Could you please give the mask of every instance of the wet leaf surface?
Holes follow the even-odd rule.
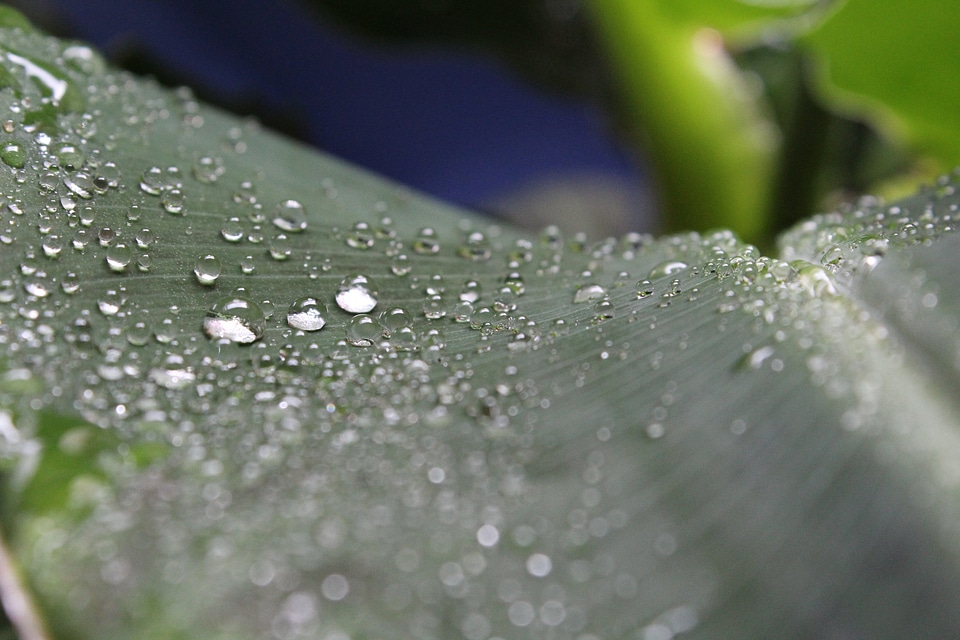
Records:
[[[0,390],[0,458],[3,532],[53,630],[62,638],[644,638],[951,637],[960,630],[960,561],[956,363],[935,348],[951,317],[956,188],[949,180],[893,208],[876,204],[811,220],[783,237],[783,260],[766,257],[728,233],[594,240],[546,231],[533,237],[431,201],[197,103],[185,89],[173,93],[109,68],[86,47],[8,28],[2,32],[4,141],[19,150],[0,170],[0,335],[6,368]]]

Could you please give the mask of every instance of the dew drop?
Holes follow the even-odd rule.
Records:
[[[22,168],[26,160],[26,152],[23,145],[15,141],[9,141],[0,146],[0,158],[4,163],[13,168]]]
[[[222,298],[215,303],[207,313],[203,323],[203,328],[206,335],[213,339],[222,339],[241,344],[250,344],[262,338],[265,330],[265,317],[259,306],[253,301],[241,295],[235,295]]]
[[[166,186],[166,182],[162,173],[162,170],[158,167],[154,166],[143,172],[139,185],[141,190],[146,193],[152,195],[159,196]]]
[[[300,233],[307,229],[307,220],[305,211],[303,206],[298,200],[288,199],[277,204],[273,211],[272,223],[278,228],[285,232],[294,233]]]
[[[327,309],[325,305],[316,298],[307,296],[296,299],[291,305],[288,311],[286,319],[289,326],[295,329],[306,331],[316,331],[322,329],[326,323]]]
[[[74,169],[82,166],[85,160],[84,154],[75,144],[67,142],[62,142],[54,146],[52,151],[60,166],[67,169]]]
[[[382,333],[382,327],[378,321],[372,316],[363,314],[352,317],[348,325],[346,331],[347,340],[351,345],[361,347],[368,347],[373,346],[380,337]]]
[[[390,269],[393,274],[397,276],[404,276],[409,274],[412,267],[408,256],[402,253],[392,257],[391,262]]]
[[[646,298],[653,294],[655,290],[650,280],[645,279],[638,282],[636,286],[637,298]]]
[[[42,244],[42,249],[45,255],[50,258],[55,258],[59,256],[62,251],[63,245],[62,239],[57,234],[52,234],[44,237]]]
[[[106,253],[106,262],[111,271],[118,273],[124,273],[132,260],[132,252],[126,245],[120,244],[109,247]]]
[[[145,228],[137,232],[135,238],[138,247],[145,249],[149,248],[156,240],[156,234],[151,229]]]
[[[600,285],[591,283],[579,287],[574,294],[573,301],[575,303],[582,303],[599,300],[608,294],[607,293],[606,289]]]
[[[458,255],[463,258],[473,261],[485,261],[489,259],[492,253],[489,242],[483,232],[475,231],[468,234],[463,244],[457,250]]]
[[[281,261],[288,259],[291,254],[290,242],[288,238],[285,234],[279,234],[271,240],[268,248],[269,254],[274,260]]]
[[[194,176],[199,182],[207,184],[215,182],[224,172],[224,167],[221,159],[208,156],[203,156],[197,160],[193,167],[193,172]]]
[[[394,307],[380,312],[379,320],[385,334],[389,336],[405,327],[411,327],[413,323],[413,317],[407,310],[401,307]]]
[[[354,274],[344,279],[338,287],[336,295],[336,302],[341,309],[350,313],[368,313],[376,306],[378,293],[374,284],[367,276],[360,274]]]
[[[251,256],[246,256],[240,260],[240,265],[242,273],[249,275],[255,271],[255,259]]]
[[[244,230],[239,218],[233,217],[225,222],[220,232],[224,240],[233,243],[239,242],[243,238]]]
[[[94,189],[94,183],[93,179],[89,174],[82,172],[64,176],[64,184],[72,193],[81,198],[85,199],[89,199],[93,197]]]
[[[431,255],[439,252],[440,246],[436,232],[433,228],[427,227],[422,229],[412,243],[412,247],[415,253],[425,255]]]
[[[688,267],[687,263],[681,261],[669,260],[660,263],[652,268],[648,276],[650,280],[674,274]]]
[[[374,246],[375,240],[375,235],[367,222],[358,222],[353,227],[351,231],[346,236],[345,241],[347,245],[353,248],[364,250],[369,249]]]
[[[199,258],[196,262],[194,267],[194,271],[197,281],[202,285],[209,286],[215,284],[222,271],[222,265],[220,260],[216,255],[208,254]]]
[[[182,215],[185,201],[185,197],[182,191],[178,189],[171,189],[164,192],[161,197],[161,203],[164,210],[171,214],[178,215]]]

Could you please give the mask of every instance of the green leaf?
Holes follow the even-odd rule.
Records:
[[[953,26],[960,18],[960,4],[946,0],[901,1],[878,4],[863,0],[850,0],[839,4],[834,13],[801,41],[816,56],[820,75],[817,89],[837,108],[862,117],[868,117],[891,135],[934,157],[948,168],[960,163],[960,118],[956,106],[960,101],[960,86],[949,80],[960,75],[960,59],[957,55]]]
[[[6,143],[19,145],[24,159],[0,170],[0,338],[8,381],[0,390],[0,452],[4,539],[57,638],[660,638],[955,637],[960,630],[960,561],[956,363],[937,348],[954,314],[956,185],[948,181],[892,208],[875,204],[810,220],[783,238],[782,260],[762,256],[727,232],[590,241],[546,231],[535,238],[429,200],[196,102],[187,90],[171,92],[109,68],[89,48],[9,28],[0,42],[82,91],[84,110],[64,109],[17,64],[3,63],[19,87],[0,90]],[[48,127],[26,120],[29,107],[57,107]],[[357,273],[376,284],[357,290]],[[361,314],[373,288],[377,306]]]

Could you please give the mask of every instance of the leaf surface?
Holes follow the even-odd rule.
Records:
[[[894,208],[874,205],[809,221],[784,238],[783,260],[765,257],[727,233],[589,240],[551,232],[532,237],[424,198],[196,102],[187,90],[171,92],[109,68],[88,48],[13,28],[2,31],[6,162],[0,174],[0,337],[6,360],[0,395],[0,516],[5,538],[57,638],[661,638],[952,637],[960,631],[957,393],[954,362],[934,348],[951,317],[952,237],[957,197],[949,181]],[[359,273],[375,283],[376,305],[362,321],[369,292],[336,297],[342,282]],[[315,315],[288,317],[289,306],[306,296],[324,305],[322,329]],[[908,286],[917,267],[937,286],[937,304]]]

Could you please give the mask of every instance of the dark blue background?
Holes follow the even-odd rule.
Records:
[[[268,2],[249,0],[44,0],[41,5],[24,5],[28,13],[40,12],[63,33],[91,42],[112,58],[135,52],[174,72],[178,79],[220,102],[254,104],[294,122],[295,133],[318,148],[451,202],[490,211],[504,197],[538,180],[581,174],[601,174],[635,187],[638,183],[634,166],[610,136],[604,116],[589,104],[534,88],[495,60],[477,53],[382,45],[348,35],[289,0]]]

